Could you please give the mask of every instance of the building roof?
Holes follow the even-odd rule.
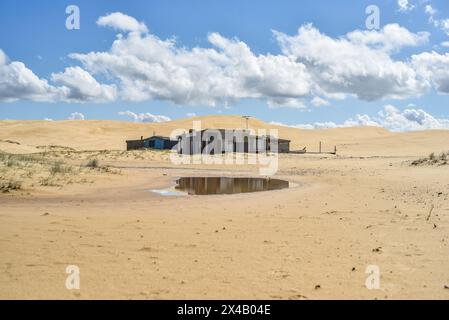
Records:
[[[151,140],[155,139],[166,140],[171,140],[170,137],[161,136],[155,135],[157,136],[152,136],[148,138],[144,139],[145,140]]]
[[[136,142],[140,141],[153,140],[157,139],[162,140],[172,140],[168,137],[160,136],[150,136],[152,137],[148,137],[143,139],[127,140],[125,141],[128,142]]]

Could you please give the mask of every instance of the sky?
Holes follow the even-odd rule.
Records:
[[[381,126],[394,131],[449,129],[449,2],[445,0],[415,0],[351,1],[347,0],[279,1],[190,0],[186,1],[101,1],[1,0],[0,5],[0,120],[89,120],[104,119],[130,121],[162,122],[174,119],[213,114],[249,115],[271,123],[309,129],[367,125]]]

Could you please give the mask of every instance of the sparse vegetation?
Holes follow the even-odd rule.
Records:
[[[50,168],[51,175],[52,174],[63,173],[68,173],[72,172],[72,168],[71,166],[63,165],[65,164],[61,161],[57,161],[56,160]]]
[[[56,182],[54,178],[55,177],[50,176],[48,177],[42,178],[39,180],[39,184],[42,186],[49,186],[53,187],[58,186],[62,186]]]
[[[89,160],[87,164],[86,165],[87,167],[92,168],[98,168],[99,166],[99,161],[95,158],[90,160]]]
[[[9,181],[4,181],[0,182],[0,191],[4,193],[6,193],[15,190],[20,190],[22,186],[22,182],[14,180],[7,180]]]
[[[439,166],[448,164],[449,151],[447,152],[443,152],[438,156],[434,153],[429,154],[429,156],[424,158],[418,159],[411,162],[411,166],[415,166],[434,165]]]
[[[4,193],[12,191],[30,188],[34,188],[38,186],[51,187],[61,187],[65,185],[77,183],[81,184],[90,183],[94,181],[88,177],[93,174],[119,174],[120,170],[100,165],[98,158],[98,151],[80,151],[63,150],[59,151],[53,150],[39,153],[29,154],[13,154],[0,151],[0,192]],[[82,161],[86,160],[87,157],[88,161],[86,165],[82,165]],[[102,151],[106,156],[109,152]]]

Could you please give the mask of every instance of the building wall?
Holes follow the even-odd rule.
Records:
[[[266,137],[266,138],[252,136],[248,139],[248,134],[239,138],[238,142],[235,137],[233,142],[224,141],[224,129],[216,130],[220,132],[222,136],[222,145],[221,145],[225,152],[241,152],[245,153],[254,152],[263,152],[270,151],[270,139]],[[210,140],[206,141],[203,141],[203,137],[205,139],[210,138],[211,134],[207,136],[202,133],[204,132],[191,132],[188,134],[184,134],[179,137],[178,153],[185,154],[197,154],[202,153],[205,148],[208,144]],[[282,139],[278,140],[278,153],[289,153],[289,149],[290,141]],[[192,137],[199,137],[201,141],[200,146],[194,143],[197,140]],[[206,154],[212,154],[212,150],[206,149]],[[237,147],[237,142],[241,144],[238,149]],[[219,147],[221,143],[217,143],[217,147]]]
[[[279,141],[278,144],[278,152],[281,153],[288,153],[290,151],[289,148],[290,142],[288,141]]]
[[[126,141],[127,145],[127,150],[132,150],[139,149],[143,148],[143,140],[129,140],[131,141]]]

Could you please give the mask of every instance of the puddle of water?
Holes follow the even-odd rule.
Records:
[[[177,185],[174,189],[186,192],[190,195],[230,194],[266,191],[282,189],[289,187],[289,182],[284,180],[265,178],[223,177],[183,177],[176,181]]]
[[[153,189],[148,191],[155,193],[156,193],[162,196],[185,196],[186,194],[185,192],[175,191],[176,190],[162,189]]]

